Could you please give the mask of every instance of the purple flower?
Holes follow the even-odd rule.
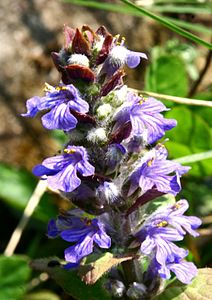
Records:
[[[192,216],[185,216],[183,215],[184,213],[189,207],[188,201],[184,199],[180,199],[182,200],[177,201],[175,205],[168,207],[165,211],[164,209],[159,212],[156,214],[156,218],[160,217],[161,218],[167,222],[167,223],[175,228],[176,228],[180,235],[185,235],[187,231],[188,233],[195,237],[199,236],[199,233],[195,230],[201,225],[201,221],[198,217]],[[153,221],[154,217],[152,217]]]
[[[63,268],[67,270],[74,269],[78,267],[79,265],[79,263],[68,263],[64,265]]]
[[[44,160],[43,163],[34,167],[33,172],[36,176],[41,176],[46,175],[48,184],[51,188],[56,190],[58,189],[65,192],[70,192],[76,189],[81,183],[81,181],[78,175],[85,176],[85,177],[93,175],[95,170],[93,166],[89,163],[88,159],[88,155],[86,149],[81,146],[71,146],[69,145],[64,151],[63,155],[55,156]]]
[[[152,224],[149,226],[143,228],[135,235],[141,242],[141,246],[140,248],[141,252],[152,257],[155,257],[156,261],[161,265],[165,265],[168,258],[172,262],[176,257],[184,258],[189,252],[185,250],[176,246],[172,241],[178,241],[183,240],[183,236],[179,234],[177,230],[173,228],[167,227],[167,223],[159,219],[157,224]]]
[[[79,228],[79,230],[82,226],[81,218],[83,213],[80,209],[72,209],[74,210],[66,211],[62,211],[60,215],[58,217],[56,221],[53,219],[52,219],[49,221],[47,230],[48,232],[48,237],[51,238],[55,238],[59,236],[61,232],[74,226]]]
[[[176,261],[171,263],[167,263],[165,272],[164,271],[165,268],[160,268],[159,271],[160,276],[163,278],[163,274],[166,279],[169,279],[170,277],[169,271],[173,271],[178,279],[179,280],[185,284],[190,284],[192,279],[196,276],[198,271],[197,270],[196,266],[191,262],[188,262],[182,259],[183,260],[176,259]]]
[[[87,113],[89,109],[88,103],[81,98],[79,92],[72,84],[55,88],[47,84],[46,85],[46,96],[42,97],[38,97],[36,96],[28,100],[26,104],[27,108],[27,113],[21,115],[27,117],[34,117],[39,111],[46,110],[50,111],[42,116],[42,123],[45,128],[50,129],[59,129],[67,131],[72,129],[76,127],[78,121],[75,117],[71,112],[71,110],[82,113]]]
[[[135,68],[139,65],[141,58],[147,59],[147,57],[145,53],[140,52],[136,52],[128,50],[127,48],[121,45],[115,45],[110,51],[107,58],[104,63],[103,66],[103,70],[106,74],[110,76],[114,74],[119,68],[124,66],[126,64],[131,68]]]
[[[165,131],[169,130],[176,126],[176,121],[172,119],[165,119],[160,113],[160,112],[168,110],[161,102],[151,97],[150,97],[145,100],[130,91],[127,95],[126,102],[122,105],[120,109],[117,113],[114,118],[115,124],[115,129],[119,128],[125,124],[130,121],[132,126],[131,136],[140,136],[148,143],[152,144],[159,139],[165,135]]]
[[[178,163],[166,159],[167,155],[167,151],[162,150],[157,147],[144,155],[138,164],[136,170],[130,175],[129,180],[131,184],[128,194],[129,195],[133,194],[135,190],[139,187],[141,188],[143,193],[155,187],[160,192],[165,193],[170,193],[176,195],[181,190],[180,177],[190,169],[190,167],[183,167]]]
[[[192,262],[188,262],[183,259],[175,258],[175,262],[171,262],[167,261],[165,265],[160,265],[154,258],[151,262],[147,271],[146,277],[147,275],[148,279],[152,279],[156,277],[158,273],[162,279],[170,279],[171,275],[171,272],[175,273],[176,276],[178,280],[185,284],[190,284],[192,280],[197,274],[198,271],[196,267]]]
[[[101,248],[106,249],[110,248],[111,244],[111,239],[106,233],[104,224],[97,219],[96,218],[91,220],[86,218],[80,218],[70,213],[68,216],[68,214],[58,221],[54,222],[54,227],[56,227],[59,235],[64,240],[75,244],[69,247],[65,251],[65,260],[70,263],[77,263],[84,257],[92,253],[93,251],[94,244],[96,244]],[[55,234],[52,235],[52,220],[48,229],[48,235],[51,237],[55,237]],[[72,268],[72,264],[70,265]]]
[[[184,261],[184,258],[188,255],[188,251],[175,245],[173,242],[183,240],[185,233],[184,229],[194,236],[199,236],[194,230],[200,226],[201,222],[199,218],[184,216],[183,213],[188,209],[188,202],[185,200],[180,200],[174,205],[157,211],[148,218],[141,229],[135,236],[141,242],[140,251],[151,258],[151,262],[149,268],[149,272],[153,274],[158,273],[163,279],[170,279],[170,271],[174,272],[179,280],[185,283],[190,283],[191,279],[196,275],[196,267],[191,263]]]

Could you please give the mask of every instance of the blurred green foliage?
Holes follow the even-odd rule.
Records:
[[[29,260],[27,257],[15,255],[11,257],[8,257],[0,256],[0,299],[5,300],[21,300],[26,291],[26,284],[29,279],[31,271],[30,267],[28,265]]]
[[[16,209],[20,211],[23,211],[27,204],[27,203],[35,188],[37,180],[32,174],[32,173],[26,170],[0,163],[0,196],[2,200],[12,208]],[[42,198],[39,204],[34,213],[33,218],[38,219],[36,220],[42,221],[46,224],[49,220],[51,218],[57,214],[57,210],[52,200],[52,197],[47,193],[45,193]]]
[[[33,278],[37,278],[38,274],[31,271],[28,265],[29,259],[54,255],[62,257],[66,242],[48,241],[45,235],[45,228],[48,221],[57,215],[57,206],[54,202],[51,194],[45,193],[32,217],[31,223],[26,230],[21,242],[24,245],[17,250],[27,256],[15,255],[11,257],[0,256],[0,300],[47,300],[74,299],[62,294],[61,289],[51,282],[41,283],[35,288],[29,285]],[[186,43],[182,43],[175,39],[169,41],[163,46],[153,46],[150,56],[150,62],[147,68],[145,78],[145,87],[147,91],[176,96],[186,97],[190,89],[191,82],[197,79],[199,75],[194,63],[199,54],[196,46]],[[166,113],[166,117],[178,120],[178,126],[165,135],[170,140],[165,143],[169,151],[170,157],[174,159],[191,154],[204,152],[212,148],[212,114],[210,108],[180,105],[170,101],[163,102],[172,109]],[[36,179],[28,170],[0,163],[0,190],[2,229],[1,249],[6,246],[13,229],[11,225],[15,227],[36,185]],[[192,168],[188,175],[183,180],[183,189],[180,196],[189,199],[191,214],[201,216],[212,216],[212,210],[212,159],[208,159],[190,164]],[[46,265],[47,270],[66,291],[77,299],[109,299],[107,294],[101,290],[101,281],[96,284],[94,288],[85,286],[73,271],[68,273],[60,268],[50,270]],[[197,15],[210,13],[210,1],[201,1],[191,0],[187,1],[175,0],[155,0],[147,9],[155,13],[191,13]],[[195,300],[205,296],[206,284],[206,271],[202,271],[190,287],[170,285],[166,292],[157,298],[165,300],[179,300],[184,299],[185,293],[190,293],[189,300]],[[133,15],[138,17],[145,15],[141,10],[126,5],[126,0],[116,4],[105,1],[67,0],[72,3],[89,7]],[[189,240],[185,242],[187,247],[195,251],[192,257],[200,267],[210,264],[211,249],[209,245],[210,239],[206,236],[199,239],[197,243]],[[184,28],[197,32],[202,32],[207,36],[211,34],[211,29],[202,24],[184,21],[176,17],[162,15],[159,20],[167,21],[179,26],[178,33],[182,33]],[[60,131],[51,132],[52,137],[62,144],[66,144],[66,136]],[[212,88],[195,95],[196,98],[212,100]],[[183,34],[209,48],[210,45],[201,39],[189,34]],[[151,12],[149,16],[158,21]],[[35,235],[32,227],[37,229]],[[209,228],[206,223],[203,228]],[[155,201],[152,205],[159,205]],[[13,219],[12,223],[7,221]],[[4,227],[5,223],[9,225]],[[184,293],[180,295],[183,289]]]
[[[207,27],[197,24],[192,25],[191,23],[183,21],[177,19],[164,16],[160,16],[153,11],[178,13],[185,12],[192,12],[193,14],[210,13],[210,3],[207,1],[205,1],[198,6],[198,1],[194,1],[187,7],[185,2],[171,1],[167,1],[167,3],[162,1],[157,3],[157,1],[151,3],[145,6],[145,1],[140,6],[135,4],[134,2],[140,2],[138,1],[120,0],[119,2],[111,3],[107,1],[87,0],[64,0],[67,2],[92,8],[103,10],[111,11],[119,13],[128,14],[139,17],[148,17],[175,32],[198,44],[202,45],[212,50],[212,45],[204,40],[182,28],[185,28],[193,31],[197,31],[206,33],[210,35],[211,31]],[[170,4],[177,4],[175,5],[168,5]]]

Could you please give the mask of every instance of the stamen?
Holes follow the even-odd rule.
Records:
[[[83,220],[86,226],[90,226],[91,224],[91,220],[86,218],[83,219]]]
[[[119,42],[120,34],[118,34],[114,36],[114,42],[116,45],[120,45],[122,43]]]
[[[66,149],[68,148],[64,149],[64,153],[71,154],[75,153],[77,151],[74,149]]]
[[[44,92],[54,92],[55,90],[55,88],[46,82],[45,81],[44,88]]]
[[[172,209],[175,210],[179,209],[179,207],[180,209],[182,205],[178,203],[174,204],[176,205],[173,205]]]
[[[160,143],[157,144],[158,148],[165,148],[164,144]]]
[[[138,103],[141,105],[146,101],[147,101],[148,98],[144,97],[143,95],[139,95],[141,99],[140,100]]]
[[[154,162],[154,158],[153,158],[147,162],[147,166],[149,167],[152,166],[153,162]]]
[[[63,90],[67,90],[67,87],[63,86],[60,86],[56,87],[56,90],[59,91]]]
[[[123,37],[122,36],[120,45],[123,46],[126,40],[126,39],[127,38]]]
[[[167,221],[161,221],[160,223],[156,224],[156,227],[166,227],[168,225]]]

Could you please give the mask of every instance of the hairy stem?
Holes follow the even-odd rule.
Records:
[[[157,99],[164,100],[172,101],[181,104],[199,106],[201,106],[212,107],[212,101],[207,101],[203,100],[186,98],[173,96],[169,95],[161,94],[153,92],[151,92],[140,90],[129,88],[127,89],[133,92],[133,91],[140,94],[145,95],[152,97],[156,97]]]

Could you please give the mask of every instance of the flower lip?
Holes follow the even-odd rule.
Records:
[[[201,225],[201,220],[196,217],[183,215],[185,211],[188,207],[188,202],[184,199],[177,202],[175,206],[171,205],[164,209],[159,209],[148,218],[147,218],[139,232],[135,234],[136,238],[141,241],[141,251],[148,255],[154,250],[156,254],[156,260],[158,255],[162,256],[164,261],[165,261],[174,255],[175,259],[183,258],[187,255],[186,252],[172,243],[174,241],[178,241],[183,239],[186,232],[194,236],[199,236],[195,230]],[[182,208],[182,204],[186,206],[186,209]],[[172,259],[170,261],[174,262]],[[182,252],[181,253],[177,249]]]
[[[136,137],[146,138],[145,143],[151,144],[155,142],[159,139],[163,137],[166,131],[171,129],[176,126],[176,121],[172,119],[166,119],[162,116],[161,112],[168,110],[163,104],[154,98],[150,97],[140,103],[141,97],[131,92],[128,92],[126,100],[116,113],[114,117],[115,125],[114,130],[124,125],[125,123],[130,122],[132,126],[131,137],[138,136]]]
[[[74,146],[68,145],[65,150],[63,155],[56,156],[45,159],[42,164],[34,167],[33,171],[34,175],[39,176],[47,175],[47,181],[50,187],[55,190],[60,190],[66,192],[71,192],[77,188],[81,184],[81,180],[78,176],[80,175],[85,177],[93,175],[96,169],[90,164],[88,160],[88,156],[87,152],[85,148],[81,146]]]
[[[58,235],[64,240],[75,244],[65,250],[65,258],[67,262],[72,263],[79,263],[82,258],[92,253],[93,251],[94,244],[96,244],[101,248],[105,249],[110,248],[111,244],[111,238],[107,234],[105,229],[105,225],[96,218],[90,219],[82,217],[81,218],[74,216],[70,215],[66,217],[69,219],[60,219],[60,223],[57,222],[59,219],[49,226],[48,229],[51,231],[47,233],[52,237],[56,237],[55,232],[56,230]]]
[[[147,57],[145,53],[131,51],[127,49],[127,48],[123,46],[123,42],[122,41],[119,45],[115,44],[110,51],[107,58],[104,63],[103,66],[103,71],[109,76],[113,75],[118,69],[124,66],[126,63],[128,67],[133,68],[137,67],[139,64],[142,58],[147,59]]]
[[[42,116],[42,122],[44,127],[48,129],[61,129],[67,131],[71,130],[75,128],[78,122],[74,115],[71,111],[75,111],[81,113],[87,113],[89,109],[88,103],[82,99],[79,92],[72,84],[64,86],[65,85],[61,85],[56,88],[46,83],[45,88],[46,95],[43,97],[33,97],[27,101],[27,113],[22,116],[29,117],[34,117],[39,111],[48,110],[48,112]]]
[[[138,164],[134,172],[129,176],[129,180],[131,183],[129,190],[128,195],[132,195],[136,190],[139,186],[141,188],[143,193],[144,193],[151,189],[156,188],[160,192],[165,193],[170,193],[175,195],[181,190],[180,177],[188,171],[189,167],[185,167],[180,165],[180,164],[173,161],[167,160],[167,152],[163,150],[161,153],[161,148],[156,147],[144,155]]]

